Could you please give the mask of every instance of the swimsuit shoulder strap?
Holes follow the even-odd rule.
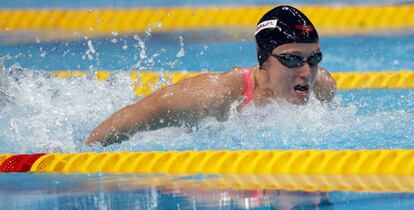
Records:
[[[246,106],[248,104],[252,101],[253,101],[254,96],[253,93],[253,85],[251,72],[251,68],[241,68],[242,72],[242,79],[244,86],[244,93],[245,99],[243,102],[242,107]]]

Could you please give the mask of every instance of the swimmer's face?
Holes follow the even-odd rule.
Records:
[[[311,58],[315,62],[315,57],[320,51],[320,47],[319,43],[288,43],[277,47],[272,52],[272,56],[269,57],[262,67],[267,73],[268,83],[267,81],[266,87],[274,97],[284,99],[293,104],[301,105],[302,104],[306,104],[313,89],[314,83],[318,70],[318,64],[310,64],[305,61],[302,65],[291,67],[286,66],[286,61],[292,61],[292,56],[300,56],[302,60],[304,59],[309,61]],[[285,60],[285,65],[281,63]],[[296,62],[292,62],[290,64],[294,63]]]

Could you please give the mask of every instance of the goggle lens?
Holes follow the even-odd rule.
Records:
[[[313,66],[317,65],[321,62],[322,58],[322,53],[320,52],[318,52],[306,58],[302,58],[301,56],[289,54],[283,54],[278,55],[276,54],[271,56],[273,56],[278,59],[280,63],[281,63],[285,66],[291,68],[293,68],[301,66],[306,62],[310,65]]]

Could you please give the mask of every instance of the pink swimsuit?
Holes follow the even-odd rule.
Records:
[[[253,99],[254,98],[253,91],[254,86],[253,85],[251,73],[251,68],[241,68],[242,72],[242,78],[244,85],[244,93],[245,99],[243,102],[242,107],[243,107],[250,103]]]

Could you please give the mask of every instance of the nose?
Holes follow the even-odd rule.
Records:
[[[312,77],[312,71],[313,67],[311,67],[307,62],[305,63],[300,67],[299,71],[299,75],[301,78],[305,78],[308,79]]]

